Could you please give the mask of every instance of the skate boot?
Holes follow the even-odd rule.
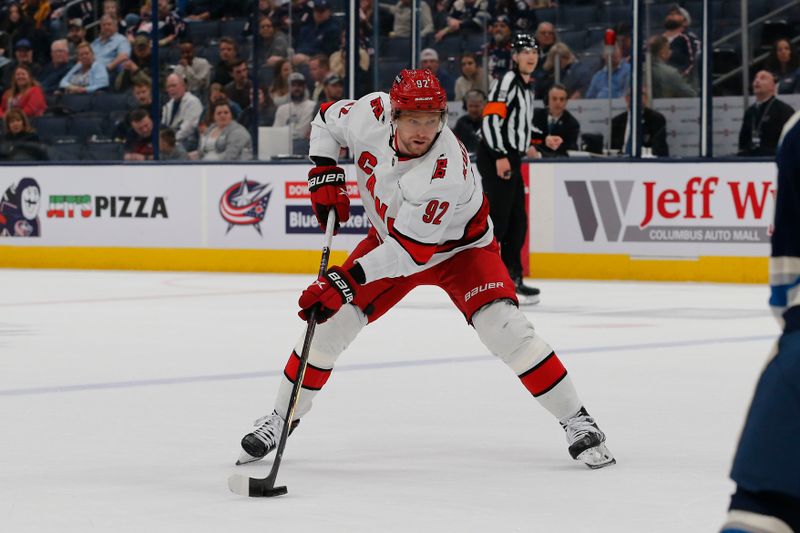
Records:
[[[260,460],[278,446],[284,423],[283,419],[275,410],[272,413],[256,420],[254,423],[254,430],[243,437],[241,442],[242,452],[236,464],[241,465]],[[289,431],[290,436],[299,423],[299,419],[292,422]]]
[[[515,284],[515,289],[518,299],[520,305],[533,305],[538,304],[540,300],[539,298],[540,290],[537,288],[528,286],[523,283],[523,278],[520,276],[512,278]]]
[[[581,461],[590,468],[597,469],[617,463],[604,443],[606,438],[604,433],[599,429],[594,420],[583,406],[578,413],[560,422],[565,431],[569,446],[568,450],[573,459]]]

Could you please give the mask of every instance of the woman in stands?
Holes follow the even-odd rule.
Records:
[[[17,109],[12,109],[5,114],[5,122],[4,141],[9,142],[39,142],[39,138],[30,124],[26,115],[21,111]]]
[[[34,22],[24,14],[18,3],[14,2],[7,5],[7,9],[4,15],[0,19],[0,55],[10,56],[11,44],[22,38],[26,38],[30,39],[33,35],[34,29]]]
[[[472,90],[479,90],[485,94],[488,92],[487,81],[482,69],[478,64],[477,56],[471,52],[465,52],[461,57],[460,61],[461,69],[461,76],[455,81],[455,101],[463,101],[466,94]]]
[[[223,161],[248,160],[252,158],[252,142],[249,132],[241,125],[234,121],[233,114],[227,99],[220,98],[214,102],[211,111],[213,121],[201,136],[197,155],[199,159],[208,161],[225,160]]]
[[[798,68],[800,68],[800,58],[789,40],[781,38],[776,41],[772,50],[765,64],[765,69],[774,74],[778,80],[778,94],[791,94],[796,92],[800,92],[800,84],[797,79],[799,73]]]
[[[0,117],[4,117],[7,113],[13,109],[19,109],[29,117],[38,117],[42,115],[47,108],[47,104],[44,92],[39,83],[35,80],[29,66],[20,64],[14,70],[11,87],[4,92],[0,104]]]
[[[289,88],[288,77],[293,71],[291,63],[285,59],[280,59],[273,67],[274,71],[273,80],[270,86],[269,91],[270,96],[277,107],[278,106],[289,101]]]
[[[107,88],[109,84],[108,70],[102,65],[94,60],[94,54],[90,44],[85,41],[76,46],[78,61],[63,78],[60,83],[61,89],[68,93],[93,93],[98,90]]]

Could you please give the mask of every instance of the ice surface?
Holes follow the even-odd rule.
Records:
[[[284,363],[302,328],[294,303],[310,276],[1,270],[0,287],[0,530],[11,532],[422,532],[713,532],[721,525],[732,486],[726,475],[757,376],[779,331],[766,308],[767,289],[763,286],[539,281],[543,301],[527,314],[564,361],[586,405],[606,433],[618,465],[593,472],[570,459],[559,424],[531,398],[508,369],[488,353],[445,296],[437,288],[421,288],[361,335],[341,358],[330,381],[288,444],[278,481],[288,486],[288,496],[264,500],[242,498],[229,492],[225,480],[236,471],[264,478],[269,461],[235,468],[239,440],[253,420],[269,411]]]

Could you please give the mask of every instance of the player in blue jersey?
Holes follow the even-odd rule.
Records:
[[[775,220],[770,263],[771,305],[784,329],[773,356],[760,377],[735,456],[731,476],[737,484],[723,533],[783,533],[800,532],[800,455],[796,452],[800,439],[800,111],[785,124],[777,154],[778,178]]]

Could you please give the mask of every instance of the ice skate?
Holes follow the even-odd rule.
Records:
[[[256,420],[254,423],[254,430],[243,437],[241,443],[242,451],[239,458],[236,463],[238,465],[246,464],[260,460],[277,447],[284,424],[283,418],[274,411],[272,413]],[[299,423],[299,420],[294,420],[290,427],[289,434],[292,433]]]
[[[581,461],[586,464],[589,468],[596,469],[615,464],[616,461],[604,443],[606,438],[604,433],[599,429],[594,420],[583,407],[575,415],[561,422],[562,426],[565,430],[569,446],[568,450],[573,459]]]
[[[537,288],[528,286],[523,283],[523,278],[519,276],[514,279],[516,293],[520,305],[533,305],[538,304],[540,300],[539,295],[541,291]]]

